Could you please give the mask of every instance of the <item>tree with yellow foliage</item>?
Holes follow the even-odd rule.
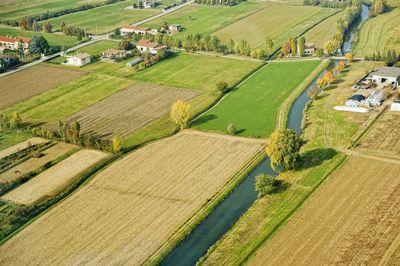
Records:
[[[178,125],[181,130],[187,127],[188,121],[189,123],[190,113],[190,105],[182,100],[178,100],[173,103],[173,104],[171,108],[170,115],[171,120],[176,124]]]
[[[112,140],[113,150],[114,153],[117,153],[121,151],[122,145],[122,139],[118,136],[114,136]]]
[[[333,82],[335,79],[334,74],[330,71],[326,71],[326,72],[323,77],[323,78],[329,87],[329,84]]]
[[[319,78],[316,83],[318,88],[323,90],[324,89],[327,87],[327,82],[323,79],[325,78]]]
[[[339,73],[343,71],[346,65],[344,61],[340,61],[336,67],[336,69]]]
[[[353,59],[353,54],[351,53],[347,53],[346,52],[345,57],[349,62],[351,64],[352,63],[354,58]]]

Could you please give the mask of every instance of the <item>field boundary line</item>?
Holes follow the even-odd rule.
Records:
[[[226,184],[207,202],[193,213],[196,213],[191,217],[178,228],[167,241],[148,257],[145,260],[144,265],[159,265],[166,256],[194,230],[195,230],[200,223],[207,218],[220,203],[234,191],[248,175],[265,157],[264,149],[260,149],[253,157],[240,168],[240,170],[229,178]]]
[[[340,169],[348,160],[350,156],[345,156],[340,159],[338,163],[327,173],[323,177],[319,183],[313,188],[309,192],[288,214],[288,215],[283,218],[272,231],[263,238],[253,249],[249,254],[242,259],[238,265],[243,265],[247,263],[266,242],[268,240],[272,238],[279,230],[283,226],[289,221],[292,216],[296,214],[307,201],[314,192],[330,177]]]
[[[306,90],[308,86],[310,86],[317,77],[328,67],[331,62],[329,59],[324,59],[310,74],[307,78],[303,80],[303,82],[298,85],[289,96],[281,105],[278,112],[276,129],[280,130],[287,127],[288,117],[289,112],[297,98]]]
[[[182,130],[181,134],[188,134],[186,133],[204,136],[210,136],[215,138],[231,140],[237,141],[241,141],[249,143],[252,143],[264,145],[266,144],[266,139],[261,139],[251,138],[240,136],[223,134],[214,132],[207,132],[194,129],[187,129],[183,131]]]

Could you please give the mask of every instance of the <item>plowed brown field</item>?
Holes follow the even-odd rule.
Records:
[[[42,152],[42,156],[38,158],[31,158],[12,168],[3,173],[0,174],[0,182],[10,182],[30,172],[34,171],[48,163],[56,159],[62,155],[78,147],[73,145],[64,143],[59,143],[47,149]]]
[[[400,112],[387,111],[376,121],[371,130],[362,141],[359,148],[373,151],[382,155],[395,155],[400,156]]]
[[[191,131],[186,131],[169,138],[150,144],[128,155],[116,162],[93,178],[89,183],[34,222],[0,247],[0,265],[21,265],[26,264],[57,265],[99,264],[104,265],[137,265],[142,263],[174,234],[190,218],[230,181],[231,177],[262,149],[260,142]]]
[[[22,204],[29,205],[49,196],[54,196],[64,189],[82,172],[108,156],[106,153],[93,150],[81,150],[52,167],[20,186],[3,196],[2,199],[8,200]]]
[[[10,106],[20,101],[22,101],[47,91],[69,81],[77,78],[85,74],[85,72],[73,70],[64,69],[40,64],[4,77],[0,78],[0,109]]]
[[[250,265],[327,265],[331,264],[340,265],[377,265],[381,262],[397,260],[395,264],[400,262],[395,251],[399,247],[400,229],[400,163],[392,163],[382,160],[376,160],[359,157],[353,157],[320,187],[305,204],[278,233],[262,247],[251,261]]]
[[[153,84],[137,83],[128,88],[118,92],[93,105],[80,111],[67,119],[69,122],[80,121],[84,132],[92,132],[102,136],[109,136],[116,135],[125,136],[168,113],[172,103],[178,99],[188,101],[194,98],[198,94],[194,90],[189,90],[165,87]]]

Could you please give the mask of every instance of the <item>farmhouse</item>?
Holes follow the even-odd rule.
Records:
[[[156,0],[141,0],[138,2],[142,2],[144,8],[150,8],[155,6],[157,2]]]
[[[170,30],[173,34],[174,33],[178,32],[182,30],[182,28],[180,24],[172,24],[168,26],[169,32]]]
[[[304,54],[309,55],[313,55],[315,52],[315,44],[313,43],[305,43],[305,45]]]
[[[137,42],[136,46],[139,52],[143,53],[147,51],[148,52],[153,55],[155,55],[161,50],[166,49],[166,46],[155,43],[148,40],[142,39]]]
[[[91,61],[90,54],[86,53],[81,53],[76,55],[75,55],[67,58],[65,63],[66,65],[77,66],[83,66],[90,63]]]
[[[24,53],[28,53],[29,51],[29,43],[31,42],[31,38],[20,37],[0,36],[0,51],[2,51],[6,49],[13,50],[18,50],[21,46],[24,51]]]
[[[124,25],[120,30],[121,35],[125,35],[131,33],[133,33],[141,35],[145,35],[149,28],[141,27],[143,26],[129,25]]]
[[[121,59],[125,57],[126,57],[126,51],[124,50],[122,50],[110,48],[110,49],[105,50],[102,54],[101,58],[104,60],[116,60]]]
[[[370,80],[374,83],[378,85],[386,85],[399,86],[400,82],[400,68],[394,67],[384,67],[378,70],[377,70],[370,73],[366,80]]]

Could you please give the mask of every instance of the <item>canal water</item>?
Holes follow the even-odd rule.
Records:
[[[344,42],[342,46],[342,53],[344,54],[352,51],[352,44],[357,31],[360,24],[369,18],[369,8],[366,4],[362,4],[362,8],[361,12],[360,17],[353,22],[345,37]]]
[[[187,238],[182,241],[160,264],[164,266],[188,266],[195,265],[198,260],[206,254],[207,250],[221,238],[248,209],[253,204],[257,197],[255,190],[255,177],[261,173],[276,175],[270,166],[270,161],[267,157],[257,166],[250,173],[239,186],[232,191],[215,209],[215,210],[192,231]],[[325,72],[324,70],[300,95],[293,104],[289,112],[288,119],[288,127],[300,135],[303,116],[303,112],[309,100],[307,91],[316,86],[316,82]],[[343,51],[347,52],[351,51],[354,35],[360,23],[368,18],[368,6],[363,5],[360,19],[353,23],[352,28],[345,39],[343,46]],[[338,63],[334,61],[334,66]]]

